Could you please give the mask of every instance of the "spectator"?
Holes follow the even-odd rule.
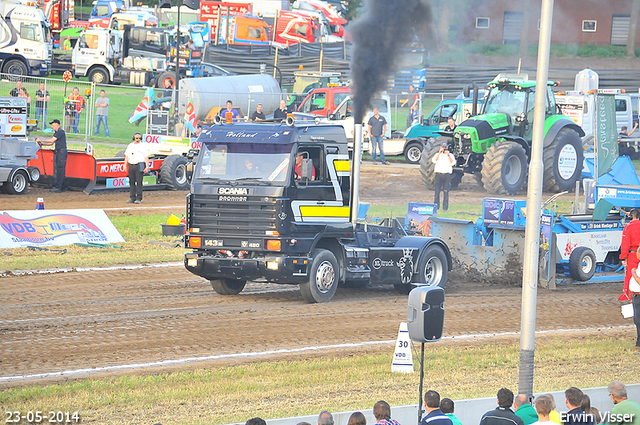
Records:
[[[279,108],[274,111],[274,113],[273,118],[276,119],[285,120],[289,112],[287,108],[286,101],[283,99],[281,99]]]
[[[324,410],[319,413],[318,420],[318,425],[334,425],[334,420],[332,415],[329,411],[325,410]]]
[[[407,128],[418,123],[419,115],[418,109],[417,106],[412,106],[408,114],[406,124]]]
[[[349,418],[348,423],[347,425],[366,425],[366,420],[365,415],[358,411],[351,414]]]
[[[409,87],[409,92],[407,96],[407,99],[402,102],[402,107],[408,106],[409,107],[417,106],[419,98],[419,94],[417,92],[415,88],[411,83]]]
[[[435,164],[434,169],[434,182],[435,186],[434,193],[434,202],[440,210],[440,206],[441,204],[444,211],[448,211],[449,193],[451,186],[451,180],[453,172],[453,164],[455,163],[455,159],[449,151],[447,142],[442,142],[438,153],[433,156],[432,161]],[[441,190],[443,192],[442,201],[442,205],[440,202],[440,196]]]
[[[26,89],[22,88],[21,88],[19,93],[18,96],[19,97],[26,98],[27,106],[27,118],[30,114],[30,110],[31,96],[27,93]]]
[[[591,407],[591,414],[592,414],[594,418],[594,422],[597,424],[602,424],[603,422],[601,414],[599,410],[595,407]]]
[[[378,146],[380,153],[381,163],[385,165],[390,165],[390,162],[386,161],[383,146],[383,140],[386,133],[387,123],[386,119],[380,115],[378,107],[373,107],[373,115],[367,123],[368,127],[367,131],[370,137],[372,153],[372,163],[376,165],[376,149]]]
[[[453,425],[462,425],[461,421],[455,416],[454,411],[455,406],[454,401],[449,398],[443,398],[440,403],[440,409],[445,415],[451,419]]]
[[[521,418],[515,415],[511,409],[514,398],[512,391],[506,388],[501,388],[497,394],[498,407],[494,410],[486,412],[482,417],[480,425],[525,425]]]
[[[259,417],[255,417],[246,421],[245,425],[266,425],[266,421],[263,419]]]
[[[45,83],[40,81],[39,88],[36,92],[36,119],[38,123],[42,123],[42,130],[44,130],[48,127],[46,125],[48,109],[48,103],[50,100],[50,96],[49,92],[45,88]]]
[[[533,424],[537,425],[555,425],[555,422],[551,421],[549,417],[550,413],[555,407],[553,399],[546,395],[542,395],[537,397],[535,401],[535,410],[537,413],[538,421]]]
[[[68,51],[72,50],[71,43],[71,36],[67,36],[67,37],[63,43],[63,50]]]
[[[622,301],[631,301],[632,299],[629,289],[630,282],[632,278],[633,270],[638,267],[639,261],[637,254],[638,249],[640,245],[640,209],[633,209],[630,214],[631,220],[624,228],[622,234],[620,253],[619,258],[622,264],[626,269],[623,291],[617,300]],[[636,350],[640,350],[640,328],[638,328],[638,337],[636,343]]]
[[[55,132],[52,137],[46,140],[41,140],[38,138],[34,139],[40,146],[47,145],[54,145],[54,172],[56,184],[50,191],[53,192],[62,192],[64,189],[65,177],[67,158],[67,151],[66,134],[60,127],[60,122],[58,119],[54,119],[50,124]]]
[[[102,123],[105,131],[105,134],[108,138],[110,135],[108,125],[108,109],[110,102],[108,97],[107,99],[105,90],[100,90],[100,97],[96,100],[95,104],[96,110],[96,122],[95,135],[99,135],[100,124]]]
[[[11,90],[9,94],[12,97],[17,97],[19,96],[22,89],[22,82],[20,81],[16,81],[16,87]]]
[[[597,424],[601,422],[601,417],[598,409],[591,406],[590,398],[587,394],[583,394],[581,406],[581,410],[587,414],[591,416],[595,423]]]
[[[623,424],[636,425],[640,424],[640,405],[637,403],[627,398],[627,391],[625,386],[622,382],[616,381],[612,381],[608,386],[609,393],[614,406],[610,413],[610,419],[607,423],[609,425],[621,425]],[[618,420],[614,421],[612,419],[619,419],[626,414],[633,418],[629,421]]]
[[[231,122],[238,121],[240,120],[240,116],[237,110],[234,108],[231,100],[226,101],[226,108],[222,110],[221,109],[220,115],[224,122]]]
[[[420,425],[452,425],[452,420],[447,416],[440,410],[440,394],[433,390],[430,390],[425,393],[424,397],[424,401],[425,407],[427,414],[422,420]]]
[[[263,107],[261,103],[256,106],[256,109],[251,116],[251,121],[261,121],[265,120],[265,115],[262,111]]]
[[[515,414],[522,419],[525,425],[529,425],[539,420],[538,415],[535,410],[530,403],[527,396],[524,394],[520,394],[514,398],[514,408],[516,409]]]
[[[125,151],[125,167],[128,171],[130,190],[130,198],[126,203],[131,203],[140,204],[143,196],[143,174],[149,172],[149,152],[146,143],[141,143],[142,139],[141,133],[134,133],[132,144],[131,142]]]
[[[625,143],[624,140],[630,137],[634,133],[638,126],[638,122],[635,122],[633,127],[631,131],[627,133],[628,127],[626,126],[622,126],[619,135],[619,156],[628,156],[632,159],[637,159],[637,154],[634,148]]]
[[[638,122],[635,122],[633,127],[632,130],[627,133],[628,127],[626,126],[622,126],[619,134],[619,138],[625,138],[629,137],[634,133],[638,126]]]
[[[79,133],[78,124],[79,126],[80,115],[85,106],[85,102],[84,97],[79,94],[79,87],[74,87],[71,94],[70,94],[65,101],[65,114],[67,119],[66,126],[66,130],[68,133],[70,125],[72,128],[74,133]]]
[[[389,404],[385,401],[381,400],[376,403],[373,408],[373,413],[376,420],[376,425],[401,425],[395,420],[391,419],[391,412]]]
[[[579,389],[575,387],[571,387],[565,391],[566,406],[569,410],[564,421],[564,425],[595,425],[593,419],[582,411],[581,407],[583,396],[583,392]]]
[[[560,414],[555,410],[556,408],[555,399],[553,395],[549,393],[543,395],[551,400],[552,404],[552,409],[549,415],[549,419],[553,422],[559,425],[562,425],[562,422]]]
[[[449,116],[447,120],[447,125],[444,129],[444,131],[449,132],[454,132],[456,127],[455,120],[453,116]]]

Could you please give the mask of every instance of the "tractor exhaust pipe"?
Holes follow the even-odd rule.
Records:
[[[478,87],[476,83],[473,81],[470,85],[464,86],[463,92],[465,97],[469,97],[470,93],[470,90],[473,90],[472,109],[472,116],[476,116],[478,113],[477,107],[478,99]]]
[[[359,187],[360,165],[360,159],[362,154],[363,134],[363,127],[362,123],[355,123],[354,130],[353,152],[352,157],[352,174],[351,197],[351,222],[355,231],[358,217],[359,207]]]

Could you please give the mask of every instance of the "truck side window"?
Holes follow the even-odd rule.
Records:
[[[320,147],[300,147],[297,152],[294,167],[294,178],[301,185],[312,184],[315,182],[320,182],[323,180],[322,163],[320,158],[322,150]],[[306,163],[312,167],[311,178],[307,181],[303,181],[304,174],[303,163]]]
[[[622,99],[616,99],[615,102],[616,108],[616,112],[626,112],[627,110],[627,104],[626,100]]]

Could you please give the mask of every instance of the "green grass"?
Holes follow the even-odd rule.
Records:
[[[94,158],[111,158],[115,157],[117,153],[126,149],[126,143],[123,143],[122,146],[113,146],[101,143],[94,144],[90,139],[90,143],[93,145],[94,151]],[[75,150],[85,150],[85,143],[79,143],[69,142],[68,145],[68,149]]]
[[[197,367],[172,373],[156,373],[100,379],[86,379],[51,385],[34,385],[8,389],[0,392],[0,406],[5,410],[45,410],[80,411],[83,422],[108,424],[135,423],[191,424],[196,425],[244,422],[250,417],[259,416],[265,419],[317,414],[322,409],[338,412],[371,408],[377,400],[384,399],[393,406],[417,403],[419,373],[403,374],[390,372],[393,346],[364,352],[349,352],[276,362],[254,362],[242,365],[222,367]],[[562,390],[574,385],[581,388],[605,386],[614,379],[629,383],[637,381],[637,370],[627,365],[634,363],[628,331],[607,335],[564,338],[549,335],[537,340],[534,391],[539,392]],[[505,386],[516,390],[518,383],[519,345],[515,338],[506,342],[450,343],[430,344],[425,365],[425,389],[435,389],[443,396],[458,399],[494,396],[498,388]],[[414,349],[414,362],[418,371],[417,354]]]
[[[33,251],[27,248],[5,249],[1,252],[9,252],[12,254],[2,256],[2,266],[0,270],[23,270],[113,265],[126,264],[168,262],[181,261],[185,251],[182,247],[173,248],[148,243],[151,241],[158,241],[168,243],[174,242],[179,237],[166,237],[162,236],[161,224],[166,223],[170,213],[141,216],[134,216],[122,215],[109,217],[126,242],[102,248],[98,247],[83,247],[74,245],[61,247],[52,247],[52,249],[67,249],[66,253],[62,254],[43,251]]]

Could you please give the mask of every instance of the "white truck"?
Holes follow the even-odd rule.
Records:
[[[152,79],[167,69],[167,61],[159,54],[157,58],[150,55],[136,57],[128,56],[128,45],[125,49],[121,32],[113,29],[90,28],[83,31],[72,51],[72,61],[75,77],[87,77],[96,84],[121,83],[127,83],[138,86],[144,86],[149,85]],[[153,30],[144,29],[146,41],[164,52],[168,50],[163,30],[159,29]]]
[[[566,91],[555,94],[556,103],[560,108],[565,116],[569,117],[585,131],[585,138],[594,135],[594,114],[592,113],[595,103],[595,93],[584,93],[580,91]],[[615,95],[617,132],[619,132],[624,125],[630,130],[633,126],[633,119],[632,100],[630,95],[625,93],[621,90],[613,89],[600,90],[601,93],[611,93]]]
[[[11,75],[26,76],[44,76],[49,74],[51,70],[53,48],[50,25],[41,9],[31,6],[24,5],[16,1],[1,1],[0,6],[0,67],[0,72]]]

